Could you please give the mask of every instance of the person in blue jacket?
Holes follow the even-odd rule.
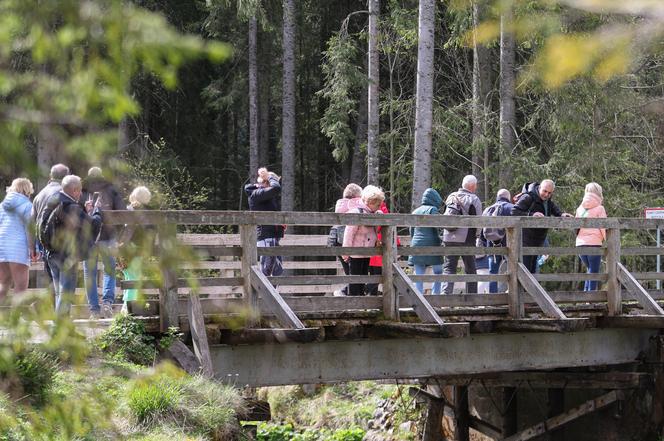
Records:
[[[29,197],[35,192],[32,184],[27,178],[18,178],[13,180],[11,186],[7,188],[7,195],[0,205],[0,301],[4,300],[13,282],[15,295],[24,292],[28,288],[30,259],[36,259],[36,253],[33,238],[30,232],[32,205]]]
[[[410,231],[412,247],[423,246],[441,246],[441,239],[437,228],[433,227],[412,227]],[[427,267],[432,267],[433,273],[438,275],[442,274],[442,265],[443,261],[442,256],[438,255],[429,256],[421,255],[410,255],[408,261],[409,265],[414,267],[416,275],[422,275],[426,273]],[[443,203],[442,197],[434,188],[427,188],[423,194],[422,199],[421,206],[415,209],[411,214],[428,215],[435,215],[440,213],[440,208]],[[441,293],[441,282],[434,282],[432,290],[432,294],[436,295]],[[423,282],[416,282],[416,288],[423,294]]]

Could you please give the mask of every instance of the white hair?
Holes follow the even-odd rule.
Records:
[[[131,207],[135,209],[146,206],[150,202],[151,198],[151,193],[148,188],[144,186],[140,186],[135,188],[129,196],[129,200]]]
[[[497,198],[500,199],[505,199],[509,200],[511,199],[511,195],[508,189],[500,189],[497,193]]]
[[[544,186],[546,184],[550,184],[552,187],[552,189],[555,189],[555,184],[553,180],[549,179],[545,179],[541,181],[540,186]]]
[[[71,195],[71,191],[79,190],[82,188],[81,179],[78,175],[66,175],[62,180],[62,188],[64,192]]]
[[[466,175],[463,179],[462,184],[462,188],[469,190],[469,187],[477,184],[477,178],[473,175]]]
[[[371,185],[367,185],[362,191],[362,200],[367,204],[374,201],[378,201],[382,202],[385,198],[384,192],[378,187]]]
[[[91,167],[88,172],[88,176],[91,177],[102,177],[102,169],[99,167],[94,166],[96,167]]]
[[[65,165],[60,163],[52,166],[50,172],[50,179],[59,181],[63,179],[65,176],[69,174],[69,168]]]

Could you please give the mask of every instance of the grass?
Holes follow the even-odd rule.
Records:
[[[411,433],[401,433],[398,429],[399,424],[406,421],[417,421],[421,416],[421,409],[415,407],[415,403],[405,392],[403,388],[395,385],[383,385],[368,381],[323,386],[310,396],[305,395],[301,387],[293,386],[263,388],[258,390],[258,398],[266,400],[270,403],[273,422],[259,425],[259,440],[279,441],[283,440],[312,441],[344,441],[361,439],[368,429],[367,424],[372,417],[379,403],[384,400],[390,400],[398,404],[391,420],[395,429],[389,438],[395,440],[412,440],[415,436]]]

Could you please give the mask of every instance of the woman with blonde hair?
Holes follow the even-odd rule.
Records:
[[[576,211],[576,218],[606,218],[607,216],[603,203],[603,194],[602,187],[594,181],[586,185],[584,197],[580,205]],[[576,247],[601,247],[606,237],[606,233],[605,229],[597,228],[580,228],[577,234],[576,243]],[[587,274],[595,274],[599,272],[601,261],[601,255],[589,255],[581,253],[579,257],[587,269]],[[598,289],[598,280],[586,280],[584,284],[584,291],[593,291]]]
[[[375,247],[378,241],[377,230],[375,226],[353,225],[347,225],[345,229],[343,240],[343,247]],[[365,213],[369,214],[380,212],[381,205],[385,198],[384,192],[379,188],[372,185],[367,185],[362,191],[362,204],[356,208],[348,211],[348,213]],[[370,257],[366,256],[357,255],[353,256],[342,256],[348,262],[351,275],[368,275],[369,271]],[[360,296],[365,295],[365,284],[349,284],[348,296]]]
[[[30,260],[36,258],[36,254],[33,237],[30,233],[30,226],[32,206],[30,196],[35,192],[32,183],[26,178],[18,178],[13,180],[11,186],[7,188],[7,195],[0,205],[0,300],[4,300],[13,282],[15,294],[21,293],[27,290],[29,278],[29,270]]]

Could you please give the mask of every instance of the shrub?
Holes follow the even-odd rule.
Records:
[[[59,364],[58,360],[54,356],[37,349],[25,349],[16,354],[11,364],[0,371],[0,378],[4,384],[4,388],[9,388],[11,392],[17,393],[22,397],[27,395],[32,404],[39,405],[44,404],[49,392],[54,384],[54,380],[58,370]],[[16,388],[19,383],[20,387]]]
[[[164,418],[176,413],[178,405],[182,399],[182,388],[176,381],[167,377],[162,377],[155,382],[149,381],[138,381],[132,385],[128,394],[127,403],[132,414],[138,423],[143,424],[149,424],[159,418]]]
[[[153,338],[146,334],[144,324],[136,318],[129,315],[119,314],[114,320],[109,329],[100,335],[97,340],[97,347],[115,359],[146,366],[152,364],[156,353],[153,344]]]

